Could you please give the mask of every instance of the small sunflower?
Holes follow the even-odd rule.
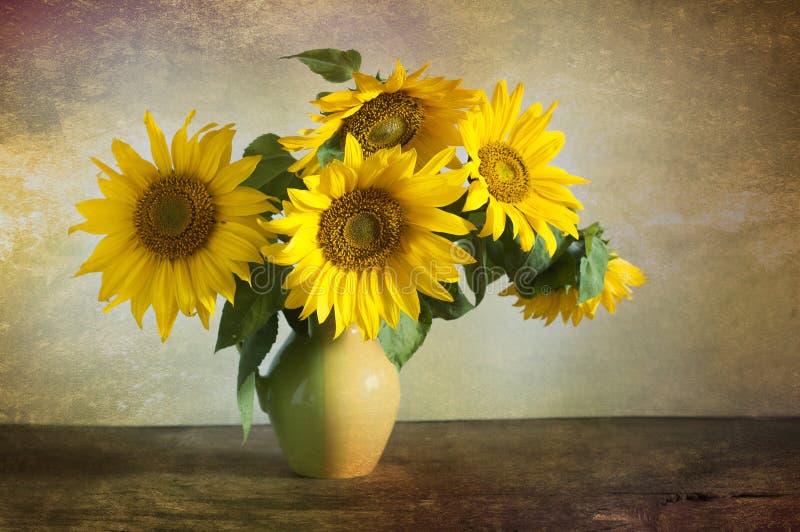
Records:
[[[400,311],[417,321],[420,311],[419,292],[440,300],[453,301],[452,296],[439,282],[457,282],[459,275],[456,265],[475,262],[470,255],[434,231],[463,236],[475,228],[467,220],[439,209],[457,200],[463,193],[464,172],[460,170],[439,174],[441,170],[453,156],[455,148],[447,148],[433,157],[415,173],[416,154],[414,150],[402,152],[399,146],[378,151],[367,158],[353,135],[347,135],[343,161],[333,160],[319,175],[306,178],[309,190],[288,189],[290,201],[283,203],[286,216],[263,224],[270,232],[292,236],[288,242],[269,245],[263,249],[264,256],[278,265],[296,265],[283,284],[289,291],[285,304],[288,309],[303,306],[301,320],[315,312],[321,324],[335,308],[336,336],[355,321],[365,338],[376,339],[381,318],[393,327],[397,326]]]
[[[556,103],[543,114],[541,104],[534,104],[518,117],[524,89],[522,83],[508,96],[506,81],[500,81],[495,88],[491,104],[485,102],[458,125],[470,160],[467,165],[472,179],[464,211],[475,210],[488,203],[485,223],[478,236],[492,235],[496,241],[505,230],[507,216],[512,221],[514,237],[519,236],[522,249],[527,252],[534,246],[536,234],[541,235],[551,256],[558,245],[549,225],[578,238],[576,225],[579,219],[574,209],[582,209],[582,205],[565,185],[588,183],[585,179],[568,174],[565,170],[547,164],[558,154],[564,143],[562,132],[545,131]]]
[[[311,116],[312,120],[322,124],[319,128],[302,130],[299,136],[289,136],[279,140],[288,151],[312,150],[288,169],[295,172],[302,170],[303,177],[319,172],[317,153],[320,147],[338,132],[343,146],[347,135],[353,135],[367,157],[380,149],[401,146],[403,150],[416,149],[418,169],[442,149],[460,144],[460,138],[455,127],[458,120],[467,116],[462,109],[468,109],[479,103],[482,92],[458,87],[462,80],[448,80],[441,77],[420,79],[428,64],[409,75],[398,59],[395,71],[384,83],[373,76],[357,72],[352,73],[357,90],[345,90],[329,94],[313,102],[324,114]],[[449,163],[459,164],[454,157]]]
[[[70,228],[69,233],[79,230],[105,236],[75,275],[102,271],[99,301],[110,301],[104,311],[130,300],[132,313],[141,328],[144,313],[152,305],[162,341],[168,338],[179,310],[188,316],[196,313],[207,329],[219,293],[232,303],[235,290],[234,274],[249,282],[250,275],[248,262],[263,262],[259,249],[269,241],[257,222],[261,213],[276,210],[267,197],[256,189],[239,186],[253,171],[261,156],[252,156],[230,164],[233,123],[214,130],[217,124],[208,124],[189,139],[187,129],[195,111],[191,111],[173,139],[171,154],[163,133],[148,111],[143,118],[149,137],[154,165],[140,157],[128,144],[115,139],[112,148],[120,173],[96,159],[91,159],[109,179],[98,177],[99,187],[105,198],[84,201],[75,206],[87,220]]]
[[[561,314],[564,324],[571,320],[574,326],[578,325],[585,315],[588,319],[593,319],[597,308],[600,303],[613,315],[616,310],[616,304],[623,299],[632,299],[631,286],[640,286],[648,281],[642,270],[621,258],[612,256],[605,274],[603,292],[598,296],[579,304],[579,296],[577,287],[570,287],[560,288],[548,293],[543,293],[530,298],[523,298],[512,284],[500,294],[506,296],[516,296],[517,300],[513,306],[523,307],[524,319],[539,318],[546,320],[545,326],[551,324]]]

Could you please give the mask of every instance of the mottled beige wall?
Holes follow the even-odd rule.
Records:
[[[527,84],[526,102],[561,100],[554,123],[568,138],[558,163],[593,182],[576,191],[585,204],[584,220],[600,219],[610,226],[611,242],[653,279],[612,318],[605,314],[577,329],[522,321],[507,301],[494,298],[457,323],[437,323],[429,341],[402,373],[404,419],[542,416],[800,414],[800,353],[798,335],[798,259],[800,46],[797,7],[791,2],[574,2],[380,1],[294,2],[79,2],[54,5],[5,1],[0,8],[0,422],[145,424],[236,423],[234,392],[236,352],[211,353],[215,338],[195,321],[180,320],[169,342],[161,346],[151,317],[142,333],[124,308],[104,316],[95,300],[100,276],[70,277],[97,240],[83,233],[67,239],[66,228],[80,219],[72,204],[98,194],[90,154],[110,161],[110,138],[118,136],[147,152],[141,116],[151,108],[166,130],[174,131],[189,108],[197,108],[199,121],[237,121],[236,152],[261,132],[291,133],[308,125],[309,98],[328,87],[300,64],[276,59],[305,49],[328,46],[361,50],[366,71],[389,71],[396,57],[413,67],[431,59],[431,73],[465,78],[465,86],[490,89],[499,77]]]

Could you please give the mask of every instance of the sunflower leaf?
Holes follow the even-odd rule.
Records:
[[[306,65],[313,72],[320,75],[326,80],[330,82],[339,83],[347,81],[352,78],[352,74],[360,69],[361,63],[361,54],[355,50],[349,50],[345,51],[331,48],[325,49],[317,49],[309,50],[293,55],[281,57],[281,59],[297,59]]]
[[[326,166],[334,159],[343,160],[344,158],[344,154],[341,148],[340,137],[340,133],[337,132],[318,148],[317,156],[320,166],[324,168]]]
[[[251,373],[244,381],[243,384],[237,387],[237,402],[240,414],[243,431],[243,446],[248,438],[252,423],[252,418],[254,406],[255,384],[255,373]]]
[[[605,243],[600,237],[602,231],[597,223],[583,232],[585,247],[585,256],[580,259],[579,304],[598,296],[602,293],[604,286],[604,279],[610,257],[609,251]]]
[[[309,326],[308,319],[300,320],[301,308],[291,309],[284,308],[283,311],[284,316],[287,322],[292,328],[296,334],[303,336],[309,336]]]
[[[261,364],[273,345],[277,337],[279,320],[276,312],[267,320],[266,324],[253,334],[248,336],[243,340],[237,343],[237,347],[240,357],[237,382],[237,386],[241,386],[245,378],[250,374],[258,370],[259,365]]]
[[[223,308],[216,345],[215,352],[243,341],[263,327],[272,316],[283,307],[285,295],[281,287],[282,276],[285,268],[269,264],[251,266],[251,278],[253,286],[237,278],[237,283],[233,306],[227,301]]]
[[[295,161],[294,157],[280,145],[278,135],[269,133],[256,138],[244,151],[244,156],[260,155],[262,158],[249,178],[242,183],[243,186],[249,186],[255,188],[268,195],[284,200],[288,200],[287,188],[295,188],[306,189],[304,182],[287,170]]]
[[[488,256],[487,244],[484,239],[474,236],[471,241],[474,247],[476,262],[464,266],[465,278],[467,284],[475,296],[475,301],[474,306],[476,307],[481,303],[485,296],[488,286],[505,274],[505,270],[501,266],[493,265]]]
[[[453,320],[458,318],[475,308],[462,291],[457,283],[441,283],[453,298],[452,302],[443,301],[426,295],[420,295],[420,299],[425,302],[430,309],[431,314],[433,318],[440,318],[446,320]]]
[[[421,307],[419,321],[415,321],[409,317],[405,313],[401,313],[396,330],[383,322],[377,337],[390,361],[400,370],[421,346],[430,330],[432,318],[430,310],[425,302],[421,300]]]
[[[258,374],[258,368],[275,342],[278,331],[278,314],[274,312],[263,327],[237,344],[240,356],[237,379],[237,401],[240,413],[243,432],[243,443],[247,441],[252,422],[254,391],[256,383],[255,379]]]
[[[273,133],[269,133],[260,136],[251,142],[244,151],[244,156],[260,155],[261,159],[253,173],[247,180],[243,182],[243,185],[259,188],[276,177],[282,172],[287,170],[295,161],[294,157],[281,146],[279,142],[279,136]]]
[[[522,297],[530,298],[540,294],[547,294],[557,289],[567,286],[576,286],[576,278],[578,273],[577,262],[571,254],[567,253],[563,253],[555,260],[543,271],[534,276],[516,275],[515,287],[517,291]]]

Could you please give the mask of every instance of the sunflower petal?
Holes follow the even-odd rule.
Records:
[[[169,149],[166,142],[165,136],[153,118],[151,112],[147,110],[144,116],[144,121],[148,134],[151,146],[151,154],[160,174],[166,176],[172,174],[172,164]]]

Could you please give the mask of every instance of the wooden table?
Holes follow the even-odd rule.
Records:
[[[398,423],[381,462],[372,476],[351,480],[315,480],[296,477],[285,463],[269,426],[256,427],[249,442],[242,448],[239,427],[133,428],[97,428],[0,426],[0,529],[64,527],[130,530],[146,528],[303,530],[324,528],[372,530],[487,529],[600,529],[607,528],[680,530],[700,528],[800,530],[800,419],[702,419],[614,418],[592,419],[413,423]]]

